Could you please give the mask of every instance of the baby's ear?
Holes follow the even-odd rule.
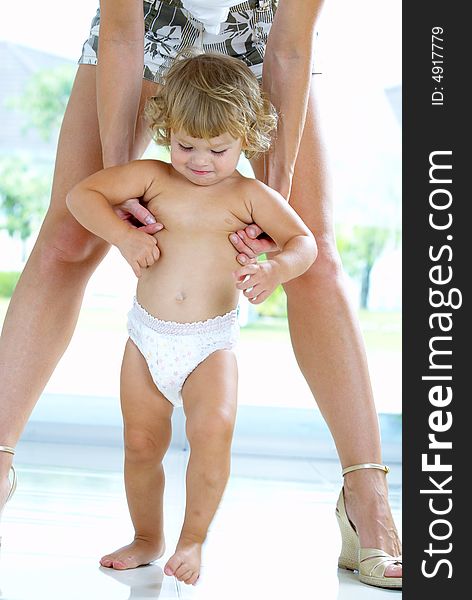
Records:
[[[242,148],[242,153],[244,154],[245,158],[249,160],[250,159],[253,157],[253,153],[250,151],[248,147],[243,145]]]

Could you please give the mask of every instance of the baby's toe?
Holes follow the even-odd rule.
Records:
[[[168,561],[165,566],[164,569],[164,573],[169,576],[174,575],[179,568],[183,563],[182,559],[175,555],[173,555]]]
[[[175,570],[174,575],[179,581],[183,581],[187,578],[186,577],[191,575],[193,571],[190,568],[188,564],[184,563],[183,562],[179,568]]]
[[[122,559],[118,559],[120,560],[114,560],[113,563],[113,568],[119,570],[124,570],[129,568],[133,568],[133,565],[131,559],[130,561],[126,561]]]
[[[100,559],[100,565],[104,567],[112,567],[113,561],[113,559],[109,556],[105,556]]]
[[[186,568],[188,569],[178,577],[179,580],[187,584],[191,577],[192,577],[194,573],[195,572],[191,569]]]

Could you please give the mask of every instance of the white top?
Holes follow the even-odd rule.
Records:
[[[238,0],[182,0],[184,8],[190,12],[198,20],[203,23],[205,30],[209,33],[214,34],[218,34],[220,30],[220,25],[227,20],[230,7],[238,3]]]

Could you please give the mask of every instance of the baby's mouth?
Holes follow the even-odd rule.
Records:
[[[190,169],[194,174],[199,175],[205,175],[211,173],[211,171],[207,170],[199,170],[191,168]]]

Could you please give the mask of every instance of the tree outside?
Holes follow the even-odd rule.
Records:
[[[47,173],[35,171],[29,161],[11,157],[0,161],[0,229],[6,230],[11,237],[18,237],[22,242],[22,261],[26,260],[26,242],[39,225],[45,213],[49,199],[50,179]]]
[[[37,162],[27,151],[20,156],[14,155],[0,160],[0,230],[6,230],[10,237],[20,239],[22,243],[22,262],[26,260],[26,242],[37,229],[43,218],[48,205],[52,174],[52,165]],[[20,96],[9,98],[5,105],[11,110],[21,111],[26,119],[25,130],[35,129],[47,142],[57,135],[70,94],[76,67],[69,65],[64,65],[59,67],[43,69],[34,73]]]
[[[26,118],[26,129],[35,128],[45,141],[49,141],[58,131],[71,93],[76,68],[72,65],[65,65],[49,69],[43,69],[33,74],[22,95],[16,98],[10,99],[9,106],[22,112]]]
[[[359,304],[361,309],[368,309],[368,304],[372,269],[376,261],[390,244],[394,246],[399,239],[399,230],[373,225],[355,225],[349,230],[345,227],[338,232],[337,241],[338,248],[341,255],[346,272],[352,277],[360,280],[360,297]]]

